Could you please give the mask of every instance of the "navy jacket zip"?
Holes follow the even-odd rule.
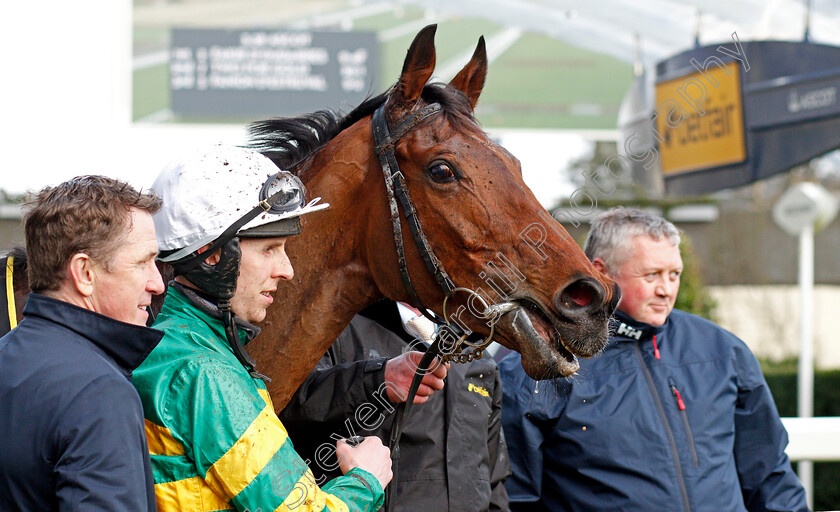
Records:
[[[691,508],[678,452],[676,442],[660,398],[653,381],[653,379],[643,357],[639,346],[639,342],[635,342],[634,348],[646,381],[648,385],[656,406],[669,442],[671,452],[674,462],[676,476],[679,486],[684,508],[686,512],[690,512]]]

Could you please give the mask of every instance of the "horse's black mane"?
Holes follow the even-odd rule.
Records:
[[[366,99],[348,114],[342,117],[332,110],[322,110],[296,117],[284,118],[274,118],[251,123],[248,128],[249,140],[248,147],[263,153],[282,169],[300,173],[298,166],[341,132],[358,121],[370,115],[387,100],[393,88],[384,93]],[[430,83],[425,86],[421,98],[428,103],[440,103],[448,120],[456,126],[462,126],[465,121],[475,122],[469,101],[461,91],[447,84],[439,83]]]

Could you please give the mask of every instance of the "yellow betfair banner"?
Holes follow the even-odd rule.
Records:
[[[725,64],[716,58],[704,69],[699,69],[697,73],[656,84],[656,101],[655,128],[657,132],[663,174],[670,175],[742,162],[746,158],[740,85],[740,70],[738,61]]]

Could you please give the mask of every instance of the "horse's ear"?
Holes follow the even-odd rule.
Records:
[[[434,37],[437,25],[433,24],[425,27],[419,32],[408,49],[407,54],[399,81],[391,95],[394,104],[409,108],[420,98],[423,88],[430,78],[434,69],[436,60],[434,44]]]
[[[484,37],[481,36],[471,59],[459,73],[451,80],[450,84],[463,92],[468,98],[470,102],[471,108],[475,108],[478,98],[482,91],[485,81],[488,67],[486,49]]]

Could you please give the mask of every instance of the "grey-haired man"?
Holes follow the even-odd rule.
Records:
[[[540,384],[527,377],[519,366],[518,355],[509,356],[500,365],[504,389],[503,424],[509,446],[513,475],[507,484],[512,511],[585,511],[594,510],[651,511],[807,511],[805,493],[784,452],[788,439],[756,358],[739,338],[703,318],[673,309],[683,268],[679,249],[680,235],[674,224],[643,210],[620,208],[605,212],[593,221],[584,249],[596,267],[618,283],[623,291],[611,338],[602,355],[582,361],[578,376],[565,380]]]

